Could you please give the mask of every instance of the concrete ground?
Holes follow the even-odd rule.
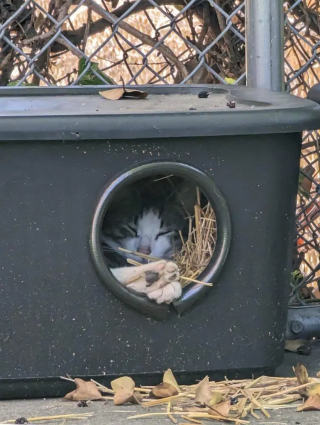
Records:
[[[0,425],[4,421],[21,417],[32,417],[88,413],[92,411],[93,415],[87,419],[79,420],[66,421],[66,423],[78,425],[78,424],[89,425],[108,425],[127,424],[148,425],[173,424],[169,419],[161,416],[142,419],[136,419],[128,420],[127,417],[137,414],[147,413],[146,409],[135,405],[115,407],[110,400],[105,404],[102,402],[96,402],[89,404],[87,408],[78,407],[76,403],[70,402],[66,402],[60,399],[39,399],[37,400],[28,400],[0,401]],[[260,413],[260,421],[249,417],[250,424],[255,425],[259,424],[282,425],[315,425],[320,424],[320,412],[308,412],[298,413],[294,409],[284,409],[276,411],[270,411],[271,419],[267,419]],[[310,356],[300,356],[290,353],[286,353],[284,361],[277,371],[277,376],[292,376],[292,367],[299,362],[304,364],[307,368],[310,376],[315,376],[320,370],[320,344],[313,347],[312,351]],[[65,421],[59,420],[50,423],[61,425]],[[161,409],[152,408],[149,412],[161,412]],[[208,421],[204,421],[203,424],[214,424],[219,422]],[[187,420],[179,420],[180,424],[186,424]]]

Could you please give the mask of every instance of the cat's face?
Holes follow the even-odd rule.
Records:
[[[108,253],[117,251],[123,257],[133,259],[141,263],[146,262],[140,257],[119,251],[119,247],[130,251],[134,251],[154,257],[167,259],[171,259],[174,254],[181,249],[181,240],[180,231],[183,235],[188,225],[188,214],[187,207],[193,209],[195,202],[195,188],[193,188],[194,195],[184,186],[180,192],[172,195],[172,188],[168,189],[170,193],[158,193],[153,190],[144,190],[143,193],[131,192],[131,196],[128,191],[126,196],[117,200],[117,208],[115,208],[106,215],[102,236],[102,242],[105,248],[106,259],[108,257]]]
[[[117,231],[112,234],[106,235],[104,240],[111,248],[116,249],[120,247],[130,251],[134,251],[160,258],[170,259],[175,252],[181,248],[181,239],[178,231],[183,231],[185,224],[184,216],[179,216],[173,211],[169,211],[163,212],[155,208],[152,209],[142,209],[141,213],[134,217],[130,221],[119,224]],[[128,253],[122,253],[125,257],[133,259],[142,263],[145,262],[142,258]]]

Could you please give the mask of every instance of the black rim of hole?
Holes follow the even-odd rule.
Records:
[[[159,161],[144,164],[118,174],[104,189],[94,212],[90,236],[90,249],[93,263],[100,278],[109,291],[122,301],[130,306],[151,317],[162,320],[167,318],[169,311],[169,305],[158,305],[141,295],[122,286],[113,276],[105,262],[100,243],[100,231],[103,218],[116,192],[131,183],[142,178],[158,174],[173,174],[194,181],[210,202],[215,212],[217,223],[217,237],[216,246],[212,257],[207,267],[198,279],[207,282],[215,283],[221,273],[229,252],[231,241],[231,220],[228,205],[218,186],[210,176],[190,165],[184,163]],[[192,283],[183,289],[182,297],[173,304],[179,314],[186,312],[206,294],[211,288],[201,284]]]

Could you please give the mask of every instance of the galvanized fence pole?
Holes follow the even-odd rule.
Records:
[[[284,23],[283,0],[246,0],[246,52],[247,86],[253,87],[269,89],[277,91],[282,91],[284,87]]]

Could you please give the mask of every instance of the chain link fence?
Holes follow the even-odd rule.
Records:
[[[0,0],[0,86],[94,85],[127,84],[217,83],[232,84],[245,84],[245,0],[138,0],[132,1],[112,0]],[[320,242],[319,238],[320,216],[319,144],[317,132],[305,134],[301,162],[301,171],[297,204],[297,234],[293,264],[291,304],[303,304],[320,301]],[[284,0],[285,20],[285,70],[287,91],[305,97],[310,87],[320,80],[319,60],[320,56],[320,0]]]
[[[291,282],[292,291],[290,298],[290,305],[305,305],[311,303],[320,302],[320,241],[319,237],[320,223],[320,181],[319,176],[320,164],[318,132],[311,132],[304,135],[301,159],[301,167],[297,200],[296,238],[294,249],[293,269]],[[286,11],[285,24],[285,70],[287,90],[297,95],[305,97],[309,89],[320,80],[319,60],[320,56],[320,0],[298,0],[283,3]]]
[[[140,0],[123,2],[116,0],[1,0],[0,5],[0,35],[1,51],[0,62],[1,74],[0,85],[67,85],[118,84],[122,79],[128,84],[167,83],[224,83],[226,78],[233,78],[237,83],[244,82],[245,73],[244,58],[244,1],[198,0]]]

